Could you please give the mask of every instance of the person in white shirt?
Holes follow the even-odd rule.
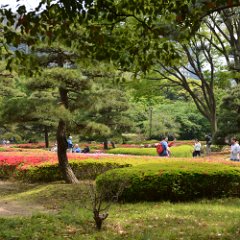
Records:
[[[193,157],[201,156],[201,144],[198,139],[196,139],[194,145]]]
[[[238,142],[236,138],[232,138],[231,141],[231,149],[230,160],[235,161],[239,161],[239,151],[240,153],[239,147],[240,149]]]

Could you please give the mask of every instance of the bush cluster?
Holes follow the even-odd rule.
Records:
[[[69,163],[75,174],[78,179],[94,179],[99,175],[111,169],[118,168],[128,167],[132,165],[125,163],[119,163],[103,161],[76,161],[72,160],[74,161],[69,161]],[[31,166],[27,168],[20,171],[16,170],[14,174],[16,178],[26,181],[31,182],[49,182],[53,181],[62,180],[63,179],[62,174],[59,169],[58,164],[43,164],[41,165],[35,166]]]
[[[240,196],[240,168],[235,166],[214,163],[182,162],[173,161],[166,163],[155,163],[135,166],[123,169],[119,169],[111,170],[97,177],[96,181],[98,188],[105,188],[109,186],[117,186],[122,182],[129,182],[123,193],[121,198],[126,201],[155,201],[159,200],[182,201],[188,201],[201,198],[216,198],[234,196]]]

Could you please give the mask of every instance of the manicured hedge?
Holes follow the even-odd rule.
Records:
[[[115,154],[119,154],[136,155],[144,155],[153,156],[157,156],[156,148],[114,148],[116,149],[112,149],[108,150],[108,153]],[[192,157],[193,147],[188,145],[184,145],[180,146],[172,147],[170,148],[171,152],[171,157]]]
[[[109,161],[93,161],[89,160],[87,161],[70,161],[69,163],[78,179],[94,179],[99,175],[111,169],[118,168],[128,167],[132,165],[125,163],[117,163]],[[62,175],[59,169],[58,164],[43,164],[41,165],[35,166],[33,167],[29,167],[23,170],[14,172],[15,177],[22,180],[32,182],[47,182],[59,180],[62,180]]]
[[[135,166],[123,169],[119,169],[111,170],[97,177],[96,181],[99,189],[114,185],[114,189],[110,191],[116,191],[121,182],[125,182],[127,187],[124,190],[121,198],[126,201],[154,201],[159,200],[182,201],[187,201],[202,198],[214,198],[234,196],[240,197],[240,167],[219,164],[190,162],[180,162],[172,161],[172,162],[156,164],[155,163]]]

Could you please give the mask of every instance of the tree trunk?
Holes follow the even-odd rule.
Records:
[[[217,124],[216,111],[214,115],[213,113],[211,120],[210,119],[211,124],[211,128],[212,138],[213,142],[215,138],[214,137],[217,131]]]
[[[103,220],[99,217],[99,212],[98,211],[94,211],[94,217],[95,223],[97,230],[99,230],[100,231],[102,227]]]
[[[106,140],[108,139],[104,140],[104,150],[107,150],[108,148],[108,140]]]
[[[152,122],[153,108],[151,107],[149,107],[149,139],[151,139],[152,135]]]
[[[117,147],[115,146],[115,142],[113,141],[111,141],[112,148],[113,148]]]
[[[45,142],[45,147],[48,148],[49,148],[49,141],[48,128],[46,125],[44,128]]]
[[[59,165],[59,167],[63,175],[63,177],[67,184],[68,183],[78,183],[78,180],[72,170],[68,162],[67,153],[67,141],[65,131],[65,123],[61,118],[59,121],[57,132],[57,150]]]
[[[60,118],[57,131],[57,149],[59,165],[60,169],[63,174],[64,179],[66,182],[67,183],[78,183],[78,180],[72,170],[68,162],[67,153],[67,148],[68,146],[66,136],[66,124],[64,120]],[[67,110],[68,108],[68,91],[64,88],[60,87],[59,89],[60,97],[62,103]]]

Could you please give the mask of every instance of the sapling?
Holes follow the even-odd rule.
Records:
[[[95,222],[96,229],[100,231],[101,230],[103,221],[109,216],[108,210],[114,202],[117,202],[124,189],[126,188],[128,184],[127,180],[123,182],[118,183],[118,186],[112,186],[110,185],[99,188],[96,185],[95,181],[89,180],[87,180],[86,183],[88,196],[90,197],[91,207],[87,207],[91,212],[92,210],[94,220]],[[87,172],[88,176],[93,176],[94,172],[93,174],[94,169],[91,170]]]

